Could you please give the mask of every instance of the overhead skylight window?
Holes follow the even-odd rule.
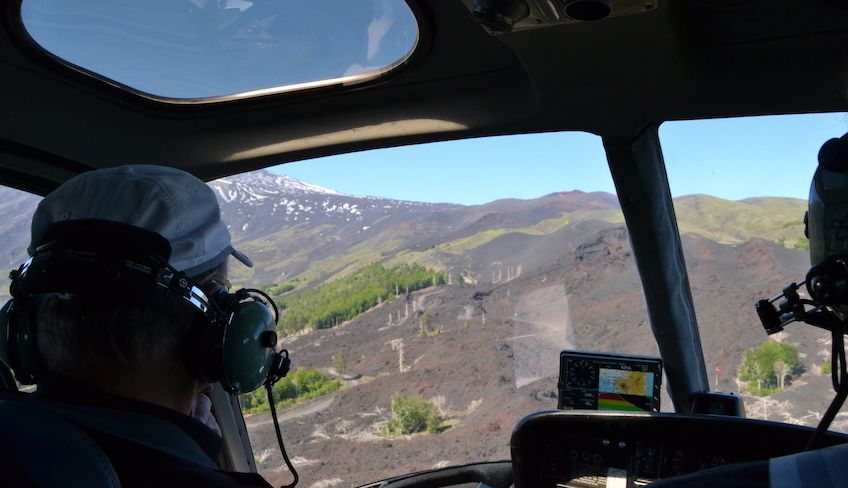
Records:
[[[177,101],[206,101],[268,94],[336,84],[352,84],[376,78],[403,63],[415,49],[419,38],[418,23],[408,5],[401,0],[23,0],[20,14],[26,30],[36,43],[65,62],[90,74],[152,97]]]

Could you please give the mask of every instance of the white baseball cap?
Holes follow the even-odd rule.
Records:
[[[31,256],[43,240],[47,227],[56,222],[89,219],[100,219],[124,223],[156,232],[168,240],[173,249],[168,264],[190,276],[196,276],[214,268],[231,255],[247,266],[252,267],[252,260],[232,247],[230,233],[220,217],[220,209],[213,190],[198,178],[184,171],[168,167],[149,165],[127,165],[85,172],[69,180],[45,197],[39,204],[32,219],[31,238],[28,252]],[[121,242],[115,242],[114,246],[121,246]]]

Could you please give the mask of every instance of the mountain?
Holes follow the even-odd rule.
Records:
[[[297,279],[301,283],[317,283],[374,262],[398,263],[415,262],[443,269],[453,269],[481,276],[496,271],[503,273],[499,267],[485,266],[473,255],[478,252],[485,255],[486,263],[507,262],[504,266],[522,266],[512,251],[516,248],[531,248],[538,237],[556,233],[573,220],[587,221],[593,219],[610,222],[621,221],[615,197],[609,194],[576,192],[557,193],[533,200],[500,200],[477,206],[424,203],[340,194],[334,191],[300,182],[291,178],[261,171],[210,182],[222,206],[222,216],[229,225],[236,246],[263,264],[252,270],[234,267],[237,278],[258,286]]]
[[[752,198],[736,201],[726,200],[706,195],[692,195],[675,198],[674,203],[681,234],[690,233],[697,234],[720,243],[741,243],[755,237],[766,239],[788,247],[809,248],[804,233],[803,217],[807,206],[806,200],[773,197],[765,198]]]
[[[547,263],[558,248],[572,245],[606,224],[622,224],[623,220],[616,197],[607,193],[561,192],[530,200],[505,199],[474,206],[424,203],[346,195],[287,177],[260,171],[211,182],[221,204],[224,219],[230,224],[235,243],[251,256],[255,256],[266,266],[253,270],[233,269],[238,278],[257,286],[293,280],[315,284],[374,262],[390,264],[414,262],[466,275],[476,280],[491,281],[509,272],[509,268],[526,270]],[[805,201],[786,198],[757,198],[733,201],[702,195],[675,198],[675,209],[682,234],[696,234],[722,244],[739,244],[753,238],[762,238],[789,248],[802,248],[807,244],[802,232]]]
[[[4,268],[0,275],[0,300],[8,296],[8,271],[16,268],[27,259],[26,251],[30,238],[30,225],[35,208],[40,200],[38,196],[5,187],[0,186],[0,265]]]
[[[222,208],[222,218],[228,223],[235,245],[263,265],[251,270],[233,267],[238,278],[260,285],[289,280],[298,277],[304,282],[320,281],[345,270],[380,260],[398,246],[421,238],[425,226],[410,224],[429,219],[438,221],[459,206],[441,205],[344,195],[331,190],[301,182],[290,177],[259,171],[210,182]],[[408,224],[410,231],[403,241],[394,242],[386,233],[403,233],[391,230]],[[342,259],[344,255],[350,256],[349,262]],[[368,240],[368,246],[360,245]]]
[[[491,281],[510,273],[509,268],[526,270],[543,265],[563,246],[570,246],[607,224],[624,223],[616,197],[607,193],[561,192],[530,200],[505,199],[474,206],[424,203],[344,194],[285,176],[258,171],[209,182],[221,205],[223,219],[228,223],[235,244],[260,264],[254,269],[232,266],[234,278],[254,287],[295,280],[303,286],[322,282],[376,261],[391,264],[414,262],[467,275],[474,280]],[[733,201],[702,195],[675,198],[675,209],[682,234],[696,234],[720,243],[737,244],[758,236],[791,248],[804,245],[802,220],[804,201],[782,198],[761,198]],[[24,260],[28,238],[28,225],[39,197],[0,187],[0,227],[3,245],[0,260],[10,269]]]

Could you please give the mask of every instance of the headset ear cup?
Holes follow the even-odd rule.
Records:
[[[13,372],[17,381],[22,384],[29,385],[36,384],[45,369],[43,361],[37,347],[37,333],[27,306],[19,300],[11,299],[0,310],[0,358]]]
[[[264,384],[270,372],[276,345],[276,322],[270,308],[262,302],[254,300],[247,300],[236,305],[224,330],[222,354],[223,376],[221,383],[224,388],[232,394],[247,393],[255,390]]]
[[[9,299],[0,310],[0,362],[13,371],[17,370],[14,359],[15,355],[14,349],[16,345],[13,311],[12,311],[14,299]]]
[[[17,331],[17,344],[18,360],[21,372],[17,376],[20,383],[28,385],[36,384],[42,375],[45,369],[45,365],[38,349],[37,338],[37,327],[35,314],[36,312],[26,300],[18,315],[21,319]]]

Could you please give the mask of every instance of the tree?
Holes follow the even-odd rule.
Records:
[[[274,385],[272,389],[277,406],[281,408],[333,392],[341,388],[342,384],[340,380],[333,380],[320,370],[314,369],[299,369],[288,376],[283,378]],[[239,396],[242,407],[246,413],[255,413],[269,410],[265,388],[257,391]]]
[[[360,269],[351,275],[327,283],[319,287],[286,294],[279,299],[278,303],[286,312],[281,316],[279,328],[284,333],[293,333],[305,328],[315,328],[320,329],[333,327],[371,309],[381,302],[394,300],[400,289],[413,291],[427,287],[432,283],[442,282],[443,276],[419,265],[403,265],[387,268],[377,263]]]
[[[785,381],[789,373],[789,369],[786,363],[782,361],[778,360],[774,364],[774,369],[778,384],[778,388],[780,391],[784,390],[785,385]]]
[[[419,318],[419,337],[431,337],[439,335],[443,332],[443,327],[439,325],[432,326],[433,322],[433,316],[427,312],[423,312]]]
[[[397,393],[393,396],[391,407],[393,417],[385,428],[385,435],[407,435],[425,431],[436,434],[442,430],[442,420],[439,411],[433,403],[420,397]]]
[[[347,365],[347,359],[345,354],[341,351],[334,359],[334,368],[339,376],[343,375],[346,371]]]
[[[826,361],[822,364],[821,371],[823,375],[831,375],[832,371],[832,363],[830,360]]]
[[[789,344],[772,341],[768,341],[759,347],[746,351],[743,364],[740,370],[740,379],[749,383],[748,390],[752,393],[760,396],[767,395],[784,390],[792,380],[800,374],[802,370],[797,348]]]

